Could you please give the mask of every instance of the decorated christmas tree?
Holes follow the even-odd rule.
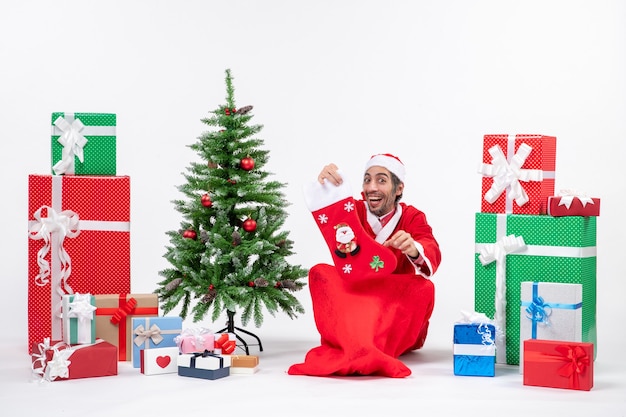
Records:
[[[226,102],[201,121],[210,127],[190,148],[197,152],[202,162],[191,162],[183,176],[187,182],[177,187],[186,198],[173,201],[175,208],[182,216],[179,231],[167,231],[170,243],[164,256],[171,265],[158,273],[163,278],[155,292],[159,295],[164,314],[180,305],[182,318],[192,315],[194,322],[200,321],[210,313],[214,323],[224,311],[229,315],[229,331],[233,326],[232,319],[237,311],[244,326],[252,319],[257,328],[262,325],[264,310],[274,316],[276,312],[284,312],[292,319],[305,310],[293,293],[303,288],[308,271],[300,266],[289,264],[288,259],[294,252],[288,231],[281,230],[287,216],[285,208],[289,205],[282,191],[286,184],[270,179],[271,174],[263,169],[267,162],[269,151],[262,149],[264,141],[256,136],[264,126],[252,123],[252,106],[236,107],[230,70],[226,70]]]

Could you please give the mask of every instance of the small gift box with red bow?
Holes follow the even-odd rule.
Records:
[[[169,317],[132,317],[132,329],[133,347],[132,360],[134,368],[140,368],[140,350],[147,349],[169,347],[178,347],[175,341],[176,336],[180,335],[182,331],[182,318],[177,316]]]
[[[177,356],[178,375],[183,376],[213,380],[226,377],[230,375],[230,358],[228,357],[206,351],[202,353],[181,354]]]
[[[140,350],[140,372],[145,375],[153,375],[173,373],[177,373],[177,359],[179,352],[177,347],[165,347],[163,348],[144,349]]]
[[[235,351],[236,347],[236,335],[232,333],[223,333],[218,337],[216,336],[214,344],[214,353],[227,355],[231,354]]]
[[[536,386],[589,391],[593,386],[594,369],[593,367],[594,347],[593,343],[581,342],[557,341],[533,339],[524,340],[524,365],[523,384],[529,386]]]
[[[34,373],[41,377],[43,381],[52,381],[118,375],[117,347],[101,339],[97,339],[94,344],[85,344],[72,346],[61,341],[51,341],[47,338],[41,343],[32,345],[32,368]]]
[[[96,337],[95,314],[95,297],[90,294],[77,294],[64,295],[62,302],[62,315],[63,341],[68,344],[88,344],[95,343]]]
[[[581,216],[585,217],[592,216],[600,216],[600,199],[588,197],[583,194],[568,190],[563,190],[556,196],[552,196],[548,197],[547,209],[548,208],[547,214],[554,217],[571,216]]]
[[[206,350],[211,351],[215,350],[215,334],[207,328],[188,328],[183,330],[181,334],[175,337],[175,341],[181,353],[200,353]]]

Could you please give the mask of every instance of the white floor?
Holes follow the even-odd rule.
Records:
[[[45,383],[35,382],[30,375],[30,359],[20,343],[11,338],[0,341],[0,403],[4,409],[1,415],[10,417],[29,416],[80,416],[84,417],[111,416],[223,416],[231,417],[245,415],[299,416],[320,415],[333,416],[354,413],[392,417],[398,413],[415,416],[448,415],[471,416],[526,416],[530,415],[603,417],[626,416],[626,363],[619,360],[617,345],[611,353],[608,346],[595,362],[594,387],[590,392],[524,386],[517,367],[497,365],[495,377],[461,377],[453,375],[451,345],[445,344],[445,338],[434,336],[422,350],[403,357],[414,373],[404,380],[375,377],[337,377],[325,378],[287,375],[286,370],[290,364],[302,361],[305,352],[316,344],[316,340],[294,340],[285,335],[270,335],[262,336],[263,352],[257,346],[250,346],[250,353],[260,355],[260,371],[252,375],[235,375],[215,381],[181,377],[176,374],[145,376],[128,363],[120,363],[117,376]]]

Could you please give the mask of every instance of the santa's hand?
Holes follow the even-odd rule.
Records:
[[[410,234],[402,230],[400,230],[382,244],[387,247],[391,247],[400,250],[404,254],[409,256],[413,258],[416,258],[420,255],[416,247],[415,242]]]
[[[339,169],[334,163],[330,163],[324,167],[318,176],[318,182],[323,185],[326,179],[328,181],[336,186],[340,185],[343,181],[342,177],[339,173]]]

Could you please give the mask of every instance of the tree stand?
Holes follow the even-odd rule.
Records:
[[[248,356],[249,354],[249,346],[247,342],[240,336],[239,336],[235,330],[237,330],[242,333],[244,333],[251,336],[257,340],[260,352],[264,350],[263,349],[260,338],[255,334],[241,328],[234,326],[234,318],[235,312],[233,311],[227,310],[227,314],[228,318],[226,327],[216,332],[217,333],[221,333],[226,332],[235,334],[236,338],[243,344],[243,348]]]

